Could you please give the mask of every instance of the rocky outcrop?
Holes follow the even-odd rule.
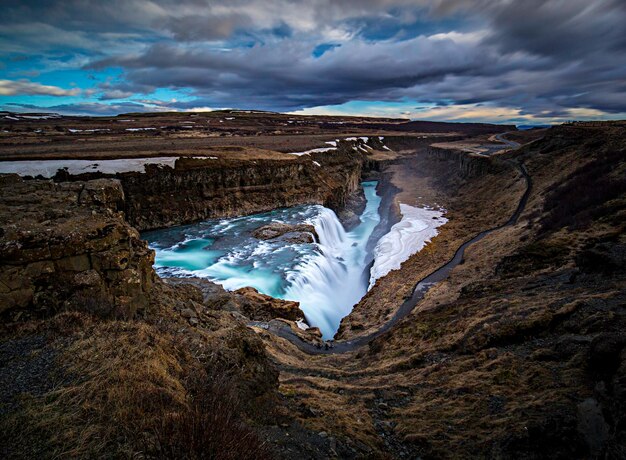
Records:
[[[314,226],[309,224],[303,224],[293,225],[278,222],[277,221],[254,230],[252,234],[255,238],[263,240],[270,240],[279,238],[282,241],[293,243],[312,243],[318,241],[319,239]]]
[[[120,210],[123,205],[124,195],[119,181],[107,179],[86,182],[56,183],[49,181],[23,181],[17,176],[0,176],[0,194],[3,198],[0,205],[0,314],[11,310],[19,317],[25,315],[45,315],[60,309],[88,310],[99,314],[131,317],[149,304],[150,288],[156,277],[152,269],[153,253],[141,239],[138,232],[124,221],[123,214]]]
[[[165,282],[170,285],[183,286],[193,286],[199,294],[189,293],[188,298],[194,298],[196,303],[201,304],[213,310],[230,311],[253,321],[267,321],[279,318],[294,321],[304,318],[304,314],[299,308],[299,302],[278,299],[262,294],[252,287],[245,287],[232,292],[227,291],[220,285],[203,278],[166,278]],[[195,310],[184,307],[180,310],[184,311],[187,318],[197,318]]]
[[[493,172],[499,167],[496,161],[488,157],[476,154],[470,153],[460,150],[449,148],[429,147],[428,154],[435,158],[444,161],[449,161],[453,162],[458,170],[461,177],[465,179],[479,177],[488,173]]]
[[[236,160],[198,160],[178,159],[175,168],[148,166],[145,173],[128,173],[119,175],[126,198],[125,209],[128,221],[139,230],[146,230],[174,226],[209,218],[250,214],[301,204],[319,204],[335,209],[342,208],[349,196],[359,188],[361,174],[362,154],[344,146],[337,152],[321,158],[305,156],[298,158],[250,161]]]
[[[251,287],[245,287],[233,292],[236,300],[240,304],[243,314],[251,319],[259,321],[268,321],[272,319],[279,318],[295,321],[303,318],[304,314],[299,307],[299,302],[277,299],[260,293],[255,289]]]

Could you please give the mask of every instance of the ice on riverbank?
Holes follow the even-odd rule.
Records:
[[[449,221],[443,216],[445,211],[410,206],[405,204],[399,204],[402,217],[401,221],[392,226],[391,230],[379,240],[374,250],[374,262],[370,272],[370,279],[369,290],[373,286],[377,279],[381,278],[393,270],[399,269],[402,263],[412,255],[418,252],[434,237],[438,234],[437,228]]]

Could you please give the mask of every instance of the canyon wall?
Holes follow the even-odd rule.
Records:
[[[468,179],[482,176],[490,172],[496,172],[499,167],[498,162],[488,157],[455,149],[434,147],[430,146],[427,151],[429,155],[436,159],[443,161],[451,162],[457,170],[461,177]]]
[[[277,208],[303,204],[319,204],[338,210],[344,206],[349,196],[359,189],[362,165],[362,154],[344,147],[332,155],[306,156],[294,158],[247,161],[243,160],[201,160],[179,159],[174,169],[148,165],[145,173],[126,173],[119,176],[126,197],[125,210],[127,220],[140,231],[185,224],[209,218],[235,216],[267,211]]]
[[[50,181],[22,181],[17,175],[1,175],[0,180],[0,194],[3,198],[0,208],[0,312],[12,311],[45,316],[60,309],[76,307],[109,316],[130,317],[148,305],[155,276],[152,267],[154,256],[136,230],[125,222],[122,211],[124,196],[120,182],[112,179],[102,179],[85,182],[57,183]]]

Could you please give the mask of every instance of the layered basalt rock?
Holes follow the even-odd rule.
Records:
[[[136,230],[126,223],[120,210],[123,205],[124,196],[120,182],[116,180],[96,180],[87,182],[55,183],[51,181],[23,181],[17,176],[0,176],[0,194],[3,198],[0,204],[0,219],[2,226],[0,233],[0,314],[12,310],[22,314],[45,314],[62,309],[84,309],[107,315],[132,316],[149,304],[150,288],[156,278],[152,267],[154,256]]]
[[[174,169],[148,165],[145,173],[128,173],[119,175],[126,197],[125,211],[128,221],[140,231],[173,226],[216,217],[229,217],[267,211],[278,208],[302,204],[319,204],[335,209],[342,208],[349,196],[359,188],[363,155],[345,146],[334,153],[312,161],[316,157],[304,156],[296,159],[247,161],[237,160],[201,160],[179,159]]]
[[[491,158],[484,156],[470,153],[455,149],[447,148],[429,147],[429,155],[442,161],[452,162],[461,177],[468,179],[482,176],[490,172],[495,172],[499,165]]]

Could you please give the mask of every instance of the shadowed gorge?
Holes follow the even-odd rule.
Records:
[[[90,172],[51,171],[50,178],[0,174],[0,310],[3,334],[0,344],[0,451],[5,458],[114,458],[136,456],[158,458],[620,458],[625,451],[623,426],[625,351],[624,287],[625,123],[576,123],[525,132],[469,125],[453,133],[446,124],[427,134],[373,119],[329,131],[314,117],[302,119],[310,133],[250,137],[239,130],[227,146],[201,144],[198,132],[183,141],[170,132],[132,131],[102,139],[80,134],[45,141],[9,135],[0,154],[0,165],[26,171],[16,158],[34,159],[22,151],[28,144],[41,159],[93,161]],[[108,169],[107,159],[122,160],[135,157],[157,161],[133,171]],[[284,116],[247,114],[249,125],[271,130]],[[72,120],[77,129],[105,129],[109,119]],[[175,143],[163,164],[164,151],[146,154],[166,138]],[[176,113],[171,120],[197,118]]]

